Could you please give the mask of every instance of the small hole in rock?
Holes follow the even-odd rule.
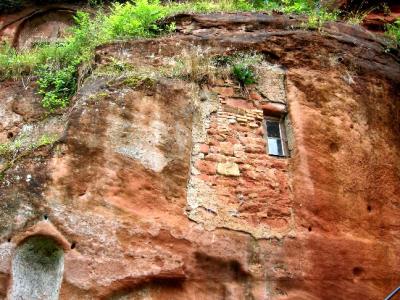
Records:
[[[369,205],[367,207],[368,212],[371,212],[372,211],[372,207],[373,206]]]
[[[9,239],[6,241],[11,242],[11,238],[7,238]]]
[[[74,249],[76,246],[76,242],[73,242],[71,245],[71,249]]]
[[[335,153],[339,151],[339,147],[336,143],[332,142],[329,146],[331,152]]]
[[[247,133],[243,135],[246,137],[249,135]]]
[[[356,276],[360,276],[364,271],[365,270],[361,267],[354,267],[352,273],[353,271],[353,275]]]
[[[308,229],[309,232],[313,231],[312,230],[312,226],[309,226]]]
[[[45,215],[43,216],[44,220],[48,220],[48,215]]]
[[[8,132],[7,137],[9,139],[13,138],[14,136],[13,132]]]

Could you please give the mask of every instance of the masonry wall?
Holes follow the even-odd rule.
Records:
[[[220,81],[210,88],[204,90],[200,102],[198,116],[199,121],[194,124],[193,135],[194,144],[191,162],[191,174],[188,191],[188,214],[190,219],[203,224],[210,229],[221,227],[247,232],[258,238],[280,237],[294,233],[292,198],[290,190],[290,157],[275,157],[267,154],[265,122],[265,114],[271,114],[284,117],[287,112],[285,88],[285,72],[280,68],[264,62],[257,67],[257,83],[243,88],[233,81]],[[290,127],[289,121],[286,127]]]

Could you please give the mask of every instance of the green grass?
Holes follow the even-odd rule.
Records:
[[[321,29],[326,22],[332,21],[336,21],[338,18],[338,11],[330,12],[323,10],[314,10],[308,15],[308,19],[307,24],[305,24],[306,27],[310,29]]]
[[[317,0],[221,0],[200,0],[182,3],[170,2],[161,3],[157,0],[137,0],[133,2],[129,1],[123,4],[114,3],[106,14],[100,8],[94,17],[84,12],[77,12],[75,19],[76,25],[72,28],[64,41],[59,43],[37,45],[34,49],[18,52],[7,44],[1,44],[0,49],[0,80],[19,78],[23,76],[35,76],[38,87],[38,93],[43,96],[42,105],[50,111],[66,107],[72,95],[77,91],[78,67],[84,68],[89,66],[94,56],[95,48],[102,44],[116,40],[138,38],[147,38],[174,31],[174,23],[162,29],[157,22],[168,16],[183,12],[203,13],[272,10],[280,11],[286,13],[309,14],[308,28],[320,28],[325,21],[335,19],[335,15],[318,8]],[[91,0],[90,4],[102,2]],[[12,0],[3,3],[14,2]]]
[[[0,183],[4,178],[5,174],[7,170],[11,168],[17,161],[30,154],[39,148],[45,146],[54,145],[59,139],[59,135],[55,133],[44,133],[33,141],[29,141],[29,137],[24,134],[19,135],[17,138],[12,141],[5,143],[0,143],[0,158],[5,159],[5,163],[1,169],[0,167]]]
[[[386,34],[392,41],[392,47],[395,48],[400,48],[400,18],[398,18],[394,23],[386,26]]]

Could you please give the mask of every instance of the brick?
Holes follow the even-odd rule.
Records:
[[[201,144],[199,150],[201,153],[207,154],[209,151],[209,146],[206,144]]]
[[[245,155],[243,146],[240,144],[234,144],[233,148],[234,152],[234,156],[239,158],[243,158]]]
[[[226,136],[222,134],[220,134],[216,136],[216,139],[221,142],[226,140]]]
[[[215,87],[214,86],[213,91],[224,97],[232,97],[234,94],[234,89],[231,87]]]
[[[205,158],[205,160],[216,162],[223,162],[227,161],[227,157],[223,155],[219,154],[208,154]]]
[[[260,145],[254,144],[248,144],[246,145],[245,146],[245,152],[250,153],[257,153],[261,154],[266,152],[266,148]]]
[[[263,100],[262,96],[257,92],[253,91],[251,91],[249,95],[250,99],[259,101]]]
[[[226,104],[232,107],[244,109],[254,109],[254,106],[252,102],[246,100],[246,99],[228,98],[226,102]]]
[[[229,156],[233,156],[234,153],[233,146],[231,143],[227,142],[221,142],[220,145],[220,152],[224,154]]]
[[[217,173],[221,175],[230,176],[240,176],[240,172],[239,167],[236,163],[232,162],[227,162],[225,163],[218,163],[217,168]]]
[[[216,163],[211,161],[199,160],[197,162],[196,160],[195,167],[202,173],[206,173],[204,174],[212,175],[216,174]]]
[[[255,180],[260,178],[261,177],[260,174],[254,171],[247,171],[245,174],[246,176],[252,178],[250,179],[255,179]]]
[[[215,182],[215,177],[217,176],[212,176],[205,174],[201,174],[196,177],[200,179],[201,179],[201,180],[206,182],[213,183]]]

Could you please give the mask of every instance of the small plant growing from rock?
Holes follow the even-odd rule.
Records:
[[[263,57],[261,54],[253,52],[239,52],[228,55],[214,55],[208,51],[210,50],[199,47],[193,47],[192,49],[184,50],[182,55],[172,58],[168,63],[169,67],[163,71],[163,75],[169,77],[175,77],[199,83],[199,84],[208,83],[212,83],[219,79],[226,80],[233,77],[235,79],[243,86],[257,82],[256,70],[256,66],[262,63]]]
[[[59,108],[63,108],[67,106],[69,102],[69,98],[75,93],[77,87],[76,78],[77,74],[76,69],[73,65],[60,69],[55,69],[48,65],[45,65],[39,69],[37,73],[39,77],[37,82],[38,86],[38,93],[43,96],[42,102],[42,106],[50,111]]]
[[[392,45],[390,45],[394,48],[396,48],[400,47],[400,18],[399,18],[392,24],[390,24],[386,26],[386,36],[388,36],[392,41]]]
[[[244,64],[234,64],[232,68],[232,74],[242,87],[255,83],[257,82],[255,73],[250,66],[248,66]]]
[[[34,151],[39,148],[45,146],[52,145],[57,142],[59,138],[58,134],[54,133],[46,133],[32,141],[29,137],[23,134],[11,142],[0,144],[0,161],[3,160],[4,162],[3,166],[0,169],[0,182],[4,178],[5,172],[15,164],[19,160],[29,155]]]
[[[303,26],[309,29],[316,29],[321,30],[325,23],[331,21],[336,21],[338,17],[338,11],[330,12],[323,10],[315,10],[311,12],[310,12],[308,16],[308,20],[306,25],[305,23]]]

